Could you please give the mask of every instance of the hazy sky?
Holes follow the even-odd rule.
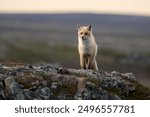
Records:
[[[48,13],[71,12],[78,12],[97,13],[114,13],[125,14],[142,15],[146,15],[150,16],[150,0],[0,0],[0,12],[3,13],[23,13],[21,12],[28,13]]]

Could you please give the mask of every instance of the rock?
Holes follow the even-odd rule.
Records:
[[[82,100],[82,96],[81,92],[77,92],[74,97],[75,100]]]
[[[51,86],[51,89],[54,93],[57,89],[58,82],[57,84],[57,82],[53,82]]]
[[[68,100],[66,99],[74,100],[72,99],[81,100],[109,100],[132,99],[149,99],[150,93],[150,89],[140,84],[136,79],[133,73],[122,73],[115,71],[114,71],[110,73],[103,71],[96,72],[92,70],[69,69],[59,68],[61,67],[55,67],[51,65],[44,65],[40,66],[32,65],[10,66],[12,67],[5,65],[0,65],[0,99],[10,99],[17,100],[21,99],[32,100],[42,100],[57,99],[61,99]]]
[[[57,70],[57,73],[60,74],[68,74],[69,73],[68,70],[60,68],[60,69]]]
[[[108,97],[109,100],[121,100],[120,97],[114,94],[109,94]]]
[[[11,72],[12,77],[13,76],[16,76],[17,74],[17,72]]]
[[[35,91],[35,95],[39,95],[40,98],[46,100],[50,99],[50,98],[52,95],[52,93],[48,87],[43,87],[45,88],[39,88],[39,90]]]
[[[87,100],[91,99],[95,99],[93,100],[98,99],[104,100],[108,99],[107,93],[103,90],[100,88],[99,88],[94,84],[90,82],[87,82],[85,89],[82,93],[82,95],[83,99]]]
[[[4,88],[3,90],[4,87],[2,82],[0,82],[0,99],[5,99]]]
[[[128,79],[129,80],[135,81],[136,79],[133,73],[125,73],[121,75],[125,77]]]
[[[1,74],[0,75],[0,82],[4,80],[5,79],[5,75]]]
[[[28,65],[28,68],[32,69],[34,67],[32,65]]]
[[[130,86],[129,88],[129,92],[134,92],[136,90],[135,86]]]
[[[129,83],[128,84],[127,86],[126,84],[125,90],[125,94],[128,95],[130,94],[128,93],[132,93],[136,91],[136,90],[135,86]]]
[[[37,80],[33,82],[31,82],[32,86],[37,86],[38,88],[39,84],[39,81]]]
[[[118,72],[114,71],[111,72],[112,76],[118,77],[122,76],[122,74]]]
[[[33,92],[29,89],[24,89],[24,93],[25,99],[30,100],[31,100],[35,98],[36,98],[36,97]]]
[[[42,81],[41,80],[41,85],[44,87],[46,87],[48,84],[46,80]]]
[[[18,100],[21,99],[21,100],[25,99],[23,94],[18,84],[16,83],[14,78],[13,77],[9,77],[5,79],[5,93],[6,99],[14,99]]]

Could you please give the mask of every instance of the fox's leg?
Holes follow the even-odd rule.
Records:
[[[87,63],[88,69],[93,69],[94,61],[94,55],[92,55],[88,57],[88,62]]]
[[[92,69],[96,71],[98,71],[98,68],[97,63],[95,59],[96,58],[91,58],[93,59],[89,59],[89,65],[88,69]]]
[[[98,68],[96,60],[94,58],[94,60],[93,64],[94,62],[93,66],[92,66],[95,71],[98,71]]]
[[[81,69],[86,69],[85,60],[83,56],[84,55],[80,55],[80,65]]]
[[[90,69],[91,69],[92,61],[91,62],[91,57],[88,57],[87,62],[87,68]]]

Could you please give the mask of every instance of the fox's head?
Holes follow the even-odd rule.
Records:
[[[87,26],[79,26],[78,24],[78,38],[81,39],[86,40],[90,38],[92,34],[92,29],[91,25]]]

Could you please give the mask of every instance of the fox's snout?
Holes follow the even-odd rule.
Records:
[[[89,38],[89,35],[91,34],[86,33],[82,33],[81,35],[80,33],[80,38],[84,40]]]
[[[88,38],[85,36],[81,36],[81,40],[82,39],[84,40]]]

